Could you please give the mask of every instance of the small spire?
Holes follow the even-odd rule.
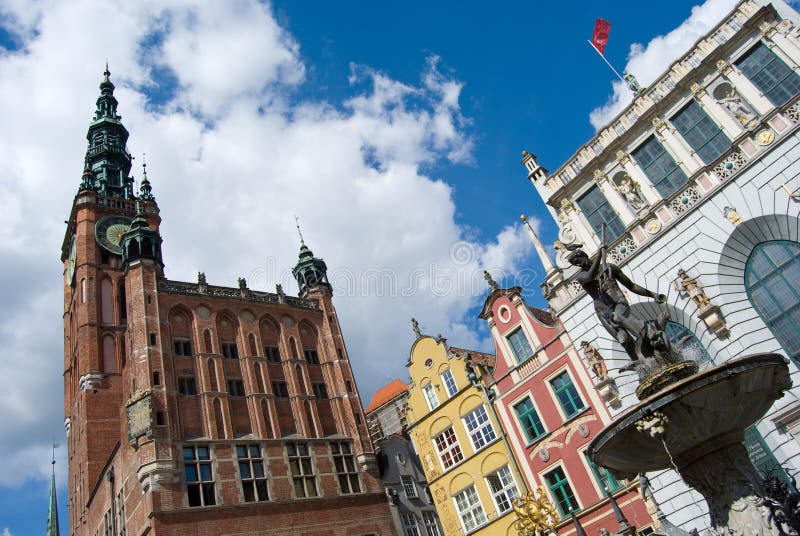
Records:
[[[55,449],[59,446],[58,443],[53,442],[52,447],[51,475],[50,492],[48,515],[47,521],[46,536],[60,536],[60,532],[58,520],[58,513],[56,489],[55,478]]]
[[[484,277],[486,280],[492,292],[497,291],[499,287],[491,275],[487,270],[484,270]]]
[[[103,80],[100,85],[101,93],[105,95],[108,94],[112,94],[115,87],[110,80],[110,73],[108,65],[108,61],[106,61],[105,68],[103,75]]]
[[[140,186],[138,198],[144,201],[156,201],[152,193],[152,188],[149,181],[147,177],[146,164],[145,157],[147,153],[142,153],[142,163],[143,177]]]
[[[305,245],[302,233],[300,229],[299,222],[299,217],[295,214],[296,225],[298,233],[300,238],[301,244],[301,246],[305,246]]]
[[[84,170],[82,175],[82,179],[79,187],[79,191],[94,190],[94,179],[95,177],[93,172],[91,169],[88,159],[85,161],[85,165]]]
[[[550,256],[539,239],[532,227],[526,216],[524,214],[519,217],[526,227],[530,238],[534,245],[534,247],[542,263],[546,273],[546,275],[558,270],[557,269]]]

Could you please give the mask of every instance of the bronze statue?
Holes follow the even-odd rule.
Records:
[[[656,303],[665,303],[666,295],[655,293],[634,283],[616,265],[605,263],[606,245],[602,246],[596,258],[592,262],[579,245],[567,245],[566,248],[572,252],[566,257],[570,264],[579,267],[580,271],[576,279],[587,293],[592,297],[595,311],[602,325],[623,347],[633,362],[639,359],[636,342],[639,338],[641,354],[647,357],[653,355],[653,348],[668,344],[663,333],[663,326],[666,322],[666,316],[656,321],[643,321],[630,316],[630,307],[626,298],[619,286],[619,282],[632,292],[638,295],[655,299]]]

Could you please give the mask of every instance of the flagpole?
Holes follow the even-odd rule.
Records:
[[[607,59],[594,45],[591,40],[586,40],[590,45],[598,54],[620,80],[627,83],[625,80],[617,71]]]

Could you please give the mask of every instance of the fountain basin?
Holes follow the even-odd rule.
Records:
[[[652,395],[622,414],[600,432],[591,443],[588,450],[589,457],[618,476],[631,478],[635,474],[675,467],[681,468],[720,449],[742,442],[744,430],[762,418],[772,405],[791,385],[786,358],[778,354],[769,353],[753,355],[730,361],[679,381]],[[652,434],[637,430],[637,422],[650,419],[658,411],[666,417],[665,433]]]

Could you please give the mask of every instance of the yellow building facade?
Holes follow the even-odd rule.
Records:
[[[525,493],[524,484],[516,464],[510,453],[486,392],[478,379],[473,386],[470,376],[474,378],[472,362],[491,369],[494,365],[494,356],[447,346],[445,339],[419,335],[413,345],[407,366],[411,377],[408,402],[409,433],[421,460],[435,505],[446,536],[472,534],[498,535],[517,534],[511,527],[516,518],[512,505],[513,499]]]

